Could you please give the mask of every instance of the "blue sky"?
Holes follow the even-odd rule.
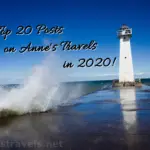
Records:
[[[58,0],[54,1],[48,0],[38,1],[6,1],[0,1],[1,10],[0,8],[1,19],[0,24],[1,26],[5,25],[14,32],[5,41],[1,35],[0,38],[0,66],[1,70],[0,79],[0,83],[8,83],[21,82],[26,76],[31,68],[35,65],[40,63],[48,53],[38,52],[40,53],[27,53],[21,54],[18,52],[12,54],[4,53],[3,48],[12,46],[18,49],[22,46],[27,46],[30,41],[32,42],[34,46],[42,45],[49,42],[58,43],[65,40],[71,41],[75,44],[84,44],[89,43],[92,39],[98,42],[97,48],[94,52],[90,51],[70,52],[64,52],[60,49],[55,53],[60,56],[62,62],[59,67],[61,67],[64,61],[71,60],[76,64],[77,64],[79,58],[96,58],[100,57],[105,58],[109,57],[112,58],[119,56],[119,41],[116,36],[117,29],[123,24],[129,25],[133,30],[133,36],[131,40],[135,74],[139,77],[150,77],[150,72],[149,68],[150,60],[149,58],[150,54],[150,8],[149,10],[150,2],[147,0],[144,1],[140,0],[128,0],[124,1],[114,0],[107,0],[103,1],[99,0],[86,1],[80,0],[71,0],[73,1],[65,0]],[[72,69],[65,69],[70,80],[101,80],[117,78],[118,70],[118,63],[119,59],[117,59],[115,66],[103,67],[79,68],[75,67]],[[50,28],[57,25],[65,27],[63,35],[47,35],[45,34],[37,35],[35,27],[39,24],[44,24]],[[34,28],[33,34],[26,36],[16,36],[15,33],[19,25],[27,26],[30,25]]]

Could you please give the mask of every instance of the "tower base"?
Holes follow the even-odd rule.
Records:
[[[137,80],[134,82],[119,82],[119,80],[113,80],[113,82],[112,86],[115,87],[142,87],[142,83],[141,80]]]

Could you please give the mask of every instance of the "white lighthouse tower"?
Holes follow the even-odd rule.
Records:
[[[132,29],[125,25],[123,25],[118,32],[118,37],[120,40],[120,53],[119,70],[119,82],[133,82],[135,81],[134,78],[133,64],[132,59],[131,46],[130,39],[132,36]]]
[[[133,64],[132,57],[131,46],[130,39],[132,36],[132,29],[130,28],[126,25],[122,25],[122,26],[117,33],[117,35],[120,40],[120,51],[119,68],[119,81],[115,82],[114,83],[115,86],[136,86],[136,83],[139,87],[141,81],[138,81],[138,85],[136,81],[135,83],[134,74]]]

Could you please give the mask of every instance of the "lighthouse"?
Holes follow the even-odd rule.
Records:
[[[119,65],[119,79],[118,81],[114,81],[114,86],[141,86],[141,82],[140,80],[136,81],[135,80],[134,75],[133,62],[132,57],[131,44],[130,40],[132,36],[132,29],[130,28],[126,25],[122,25],[120,29],[117,32],[117,37],[119,38],[120,42],[120,48]]]
[[[132,36],[132,29],[125,25],[122,25],[122,26],[118,32],[118,34],[117,35],[120,40],[120,50],[119,67],[119,82],[134,82],[134,80],[135,82],[134,77],[133,63],[132,59],[131,46],[130,39]]]

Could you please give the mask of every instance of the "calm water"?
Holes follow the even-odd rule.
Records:
[[[43,149],[77,150],[124,150],[141,150],[150,149],[150,87],[147,85],[150,85],[150,80],[147,79],[142,81],[145,85],[141,88],[128,88],[118,89],[112,88],[111,81],[78,82],[74,83],[67,83],[68,90],[72,88],[75,91],[70,93],[78,92],[72,87],[81,86],[82,91],[78,94],[66,105],[59,106],[58,109],[55,109],[50,112],[46,113],[37,113],[30,115],[24,115],[24,116],[1,118],[0,121],[0,149],[11,149],[15,150],[22,149],[38,149],[45,150]],[[12,88],[11,86],[5,86],[5,88]]]

